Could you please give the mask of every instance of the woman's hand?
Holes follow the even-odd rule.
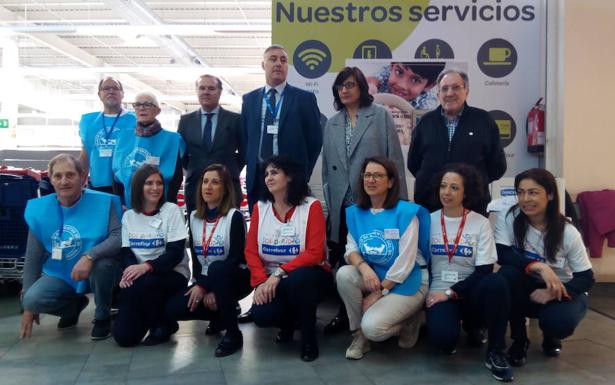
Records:
[[[367,290],[371,292],[379,291],[381,287],[381,282],[380,280],[372,268],[366,263],[361,263],[358,269],[362,276],[364,285]]]
[[[364,314],[375,302],[376,302],[383,297],[382,293],[378,290],[379,291],[373,291],[362,299],[362,308]]]
[[[531,301],[539,304],[543,304],[543,305],[553,300],[557,299],[557,298],[553,292],[547,289],[535,289],[530,295],[530,299]]]
[[[211,293],[207,293],[203,299],[203,304],[209,309],[213,311],[217,311],[218,310],[215,296],[213,292],[209,292]]]
[[[568,295],[567,291],[564,285],[559,278],[551,268],[550,266],[545,263],[540,262],[536,263],[533,263],[529,268],[530,271],[539,273],[546,285],[546,289],[550,291],[554,295],[553,299],[560,301],[562,297],[567,297]]]
[[[281,279],[271,274],[268,279],[257,287],[254,294],[254,303],[258,305],[262,305],[270,302],[274,299],[275,295],[275,290]]]
[[[449,300],[449,297],[443,292],[430,291],[427,296],[426,303],[427,308],[429,308],[440,302],[444,302]]]
[[[150,270],[150,265],[146,263],[140,263],[142,264],[131,265],[126,268],[123,273],[119,284],[120,288],[124,289],[132,286],[133,282],[141,276],[149,272]]]
[[[206,292],[202,287],[198,285],[194,285],[193,287],[188,290],[185,294],[185,296],[189,296],[187,307],[188,307],[190,312],[194,312],[198,306],[204,299]]]

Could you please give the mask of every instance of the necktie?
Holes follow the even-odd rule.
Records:
[[[204,128],[202,142],[203,140],[203,145],[207,150],[208,148],[208,151],[211,146],[212,142],[212,117],[215,113],[205,113],[204,115],[206,116],[206,120]]]
[[[275,111],[276,103],[276,90],[272,87],[268,92],[268,96],[269,104],[266,109],[265,120],[264,118],[263,136],[261,152],[261,158],[265,160],[273,155],[273,134],[267,134],[267,127],[274,123],[275,118],[272,111]]]

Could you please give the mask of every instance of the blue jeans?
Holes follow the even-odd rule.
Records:
[[[76,293],[73,287],[61,279],[43,274],[25,293],[22,302],[23,308],[37,314],[44,313],[64,317],[74,316],[78,309],[77,299],[82,295]],[[109,319],[113,288],[117,283],[120,273],[119,262],[113,258],[104,258],[95,262],[90,273],[89,282],[93,292],[96,305],[95,318],[99,320]]]

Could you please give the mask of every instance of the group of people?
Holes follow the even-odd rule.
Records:
[[[360,360],[372,344],[399,335],[399,347],[412,348],[424,323],[430,342],[440,351],[453,355],[463,328],[471,345],[487,345],[485,364],[497,380],[513,381],[512,367],[525,364],[528,350],[525,317],[537,317],[544,336],[542,346],[546,355],[559,356],[562,339],[572,334],[587,310],[587,292],[593,284],[592,269],[579,233],[559,211],[559,198],[554,177],[547,170],[529,169],[514,178],[519,203],[499,214],[494,235],[487,217],[488,183],[500,178],[507,168],[497,126],[486,111],[468,106],[469,80],[464,72],[449,69],[440,73],[435,83],[440,106],[425,115],[414,130],[406,167],[416,178],[414,203],[408,202],[403,155],[391,116],[386,109],[373,103],[368,80],[356,66],[342,69],[332,85],[336,113],[323,126],[315,95],[287,84],[288,56],[284,48],[275,44],[264,51],[263,64],[267,85],[245,95],[241,115],[224,110],[218,103],[222,89],[222,81],[211,75],[200,76],[195,85],[201,108],[180,118],[178,134],[162,129],[156,118],[161,108],[154,94],[140,93],[133,104],[137,116],[122,109],[122,84],[114,78],[103,78],[98,89],[104,112],[83,115],[80,130],[84,148],[78,158],[62,153],[49,162],[49,176],[56,193],[29,201],[24,215],[30,228],[24,273],[21,337],[29,337],[40,312],[58,315],[60,329],[74,326],[89,301],[86,292],[93,291],[96,307],[92,340],[113,336],[120,346],[153,345],[167,342],[178,329],[180,320],[209,320],[206,335],[226,330],[214,353],[220,358],[241,350],[244,340],[238,324],[238,302],[254,290],[251,317],[258,327],[279,327],[276,343],[292,342],[296,330],[300,330],[301,360],[312,361],[319,355],[316,321],[317,305],[331,292],[339,293],[340,312],[325,328],[326,334],[346,329],[354,333],[345,357]],[[321,150],[323,190],[328,214],[326,218],[320,201],[311,196],[308,181]],[[245,166],[251,217],[248,231],[242,214],[237,210],[241,197],[238,172]],[[188,222],[175,202],[184,170]],[[112,326],[110,308],[115,286],[119,286],[119,312]],[[506,353],[505,334],[509,323],[513,342]]]

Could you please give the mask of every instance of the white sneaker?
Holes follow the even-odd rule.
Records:
[[[363,334],[359,328],[353,335],[353,340],[349,347],[347,348],[345,357],[348,359],[357,360],[361,359],[365,353],[371,350],[370,342]]]
[[[421,322],[421,314],[417,313],[406,320],[401,330],[398,342],[398,346],[402,348],[408,349],[413,347],[416,343],[418,339]]]

